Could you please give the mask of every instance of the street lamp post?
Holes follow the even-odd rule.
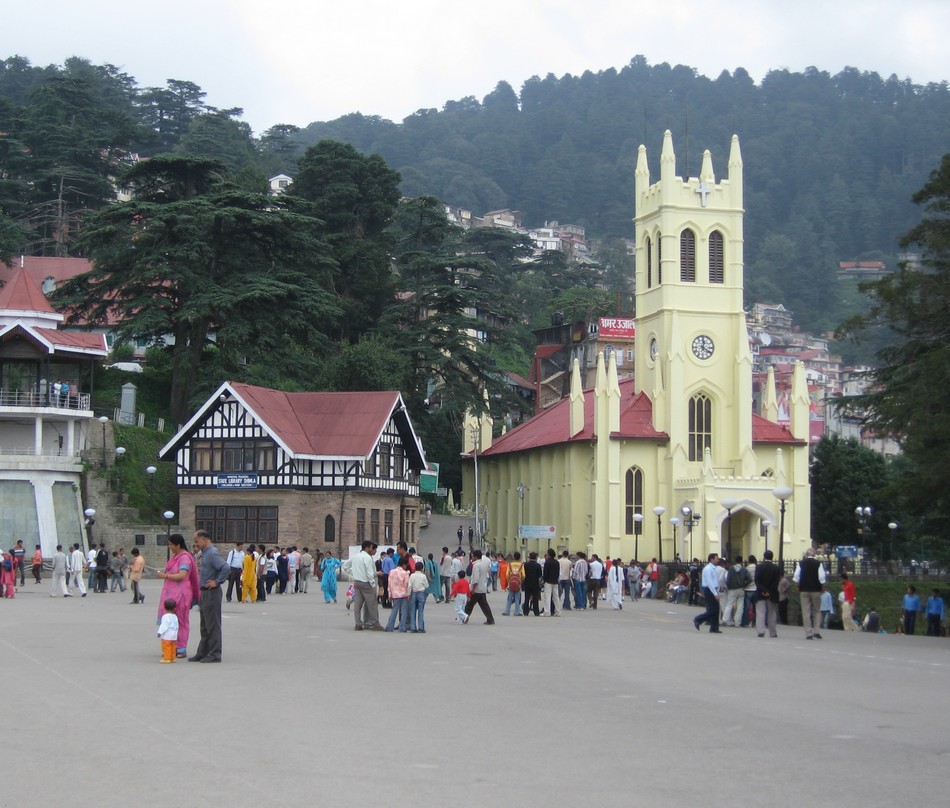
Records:
[[[888,554],[889,558],[893,558],[893,546],[896,536],[896,532],[899,527],[898,523],[892,521],[888,523],[888,527],[890,531],[890,543],[889,550]],[[921,562],[924,560],[921,558]]]
[[[121,462],[126,451],[124,447],[118,446],[115,450],[117,458],[116,459],[116,465],[118,488],[117,503],[120,505],[124,504],[123,468],[122,462]]]
[[[693,512],[690,507],[684,506],[682,509],[684,528],[688,528],[689,534],[689,554],[690,558],[694,557],[692,538],[693,527],[698,526],[701,516]]]
[[[106,449],[106,425],[109,420],[107,416],[100,416],[98,419],[102,426],[102,445],[101,464],[101,468],[104,469],[107,467]]]
[[[731,524],[732,516],[732,512],[739,504],[737,500],[731,498],[722,501],[722,506],[727,509],[727,542],[726,547],[727,561],[731,564],[733,560],[732,549],[732,529]]]
[[[86,533],[87,531],[87,539],[90,549],[93,545],[93,527],[95,523],[95,519],[96,509],[88,508],[84,510]]]
[[[768,536],[769,528],[771,524],[770,520],[766,519],[761,521],[761,524],[764,536],[764,548],[766,551],[769,549],[768,544]]]
[[[658,553],[659,563],[662,564],[662,523],[661,519],[666,510],[665,507],[658,505],[652,509],[657,518],[658,532]]]
[[[145,470],[148,476],[149,496],[149,512],[154,506],[154,482],[157,469],[154,465],[149,465]]]
[[[677,529],[681,522],[679,518],[674,516],[670,518],[670,522],[672,526],[673,530],[673,551],[675,556],[675,551],[677,536]]]
[[[168,510],[162,514],[166,524],[166,561],[170,560],[170,529],[171,521],[175,516],[175,512]]]
[[[867,537],[872,533],[869,524],[873,509],[869,506],[859,506],[855,508],[855,514],[859,524],[858,533],[861,537],[862,544],[867,544]]]
[[[526,486],[524,482],[519,482],[516,490],[518,494],[520,507],[519,512],[519,516],[518,537],[521,541],[518,544],[524,544],[523,532],[524,518],[524,499],[526,491]]]
[[[780,500],[779,544],[778,553],[778,562],[780,567],[784,570],[783,561],[784,526],[786,507],[786,501],[792,496],[793,492],[791,488],[786,486],[779,486],[773,490],[773,496]]]
[[[639,555],[638,548],[639,536],[642,532],[642,524],[644,517],[642,513],[634,513],[632,517],[634,521],[635,549],[634,559],[639,561]]]

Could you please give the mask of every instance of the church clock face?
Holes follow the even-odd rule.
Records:
[[[692,352],[697,359],[706,360],[712,356],[714,351],[714,343],[711,337],[704,335],[698,335],[692,342]]]
[[[658,353],[658,345],[657,341],[654,337],[650,343],[650,357],[652,361],[656,360]]]

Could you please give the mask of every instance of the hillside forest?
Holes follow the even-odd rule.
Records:
[[[529,79],[517,92],[503,80],[483,99],[468,97],[416,112],[398,123],[358,113],[301,128],[280,122],[257,134],[242,119],[242,109],[215,109],[196,83],[170,78],[163,87],[143,87],[121,69],[76,57],[45,67],[15,55],[0,62],[0,253],[8,259],[20,254],[89,257],[97,270],[57,293],[76,319],[102,319],[106,301],[126,314],[121,338],[153,340],[150,365],[169,379],[169,414],[178,421],[224,377],[290,389],[402,389],[432,456],[456,457],[460,413],[483,406],[483,383],[501,424],[521,414],[501,371],[526,373],[533,342],[530,331],[566,308],[585,316],[614,312],[628,302],[633,265],[622,240],[633,238],[633,173],[639,144],[646,144],[655,176],[664,129],[672,130],[680,175],[696,174],[707,147],[722,177],[731,134],[740,135],[745,171],[746,301],[783,302],[804,329],[831,330],[862,306],[860,296],[843,292],[835,274],[840,260],[883,260],[896,267],[901,237],[920,217],[911,198],[950,147],[950,92],[946,83],[923,85],[848,68],[834,75],[818,69],[770,71],[758,85],[742,67],[709,79],[686,65],[650,64],[640,55],[620,70]],[[501,208],[517,209],[528,227],[551,221],[584,225],[600,264],[592,268],[567,264],[559,253],[532,257],[527,239],[493,230],[461,231],[445,221],[442,203],[480,213]],[[294,177],[289,195],[267,196],[267,179],[280,172]],[[133,200],[116,204],[116,187],[134,191]],[[167,334],[176,334],[175,347],[161,344]]]

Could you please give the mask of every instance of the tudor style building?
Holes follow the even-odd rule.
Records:
[[[743,218],[742,163],[738,138],[732,139],[727,176],[717,182],[709,151],[705,152],[698,178],[676,176],[672,136],[666,131],[660,158],[660,178],[651,184],[645,148],[641,145],[635,175],[636,213],[636,332],[634,380],[619,382],[615,357],[598,356],[594,389],[583,390],[576,358],[569,397],[492,442],[490,424],[482,423],[464,432],[469,462],[463,467],[465,500],[471,504],[476,490],[488,542],[508,552],[520,547],[519,525],[554,526],[551,545],[629,559],[705,557],[710,552],[759,556],[767,546],[779,557],[798,558],[810,543],[810,491],[808,473],[809,401],[803,365],[797,362],[793,375],[789,426],[778,424],[774,374],[769,375],[761,413],[753,412],[752,363],[743,304]]]
[[[381,544],[416,541],[419,507],[419,472],[427,468],[424,454],[399,392],[357,392],[353,393],[285,392],[225,381],[158,455],[163,460],[174,460],[180,495],[180,523],[183,529],[206,529],[216,541],[292,544],[333,551],[369,538]]]

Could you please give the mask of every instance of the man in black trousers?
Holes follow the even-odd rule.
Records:
[[[719,623],[720,611],[720,606],[718,588],[718,554],[710,553],[708,557],[708,561],[702,572],[702,593],[705,601],[706,611],[694,619],[694,626],[698,632],[703,623],[708,622],[710,626],[709,633],[720,633]]]
[[[189,657],[189,661],[212,663],[221,662],[222,650],[221,614],[222,602],[222,586],[228,579],[229,570],[228,565],[218,552],[208,531],[199,530],[194,533],[194,541],[201,551],[199,579],[200,591],[200,640],[195,656]]]

